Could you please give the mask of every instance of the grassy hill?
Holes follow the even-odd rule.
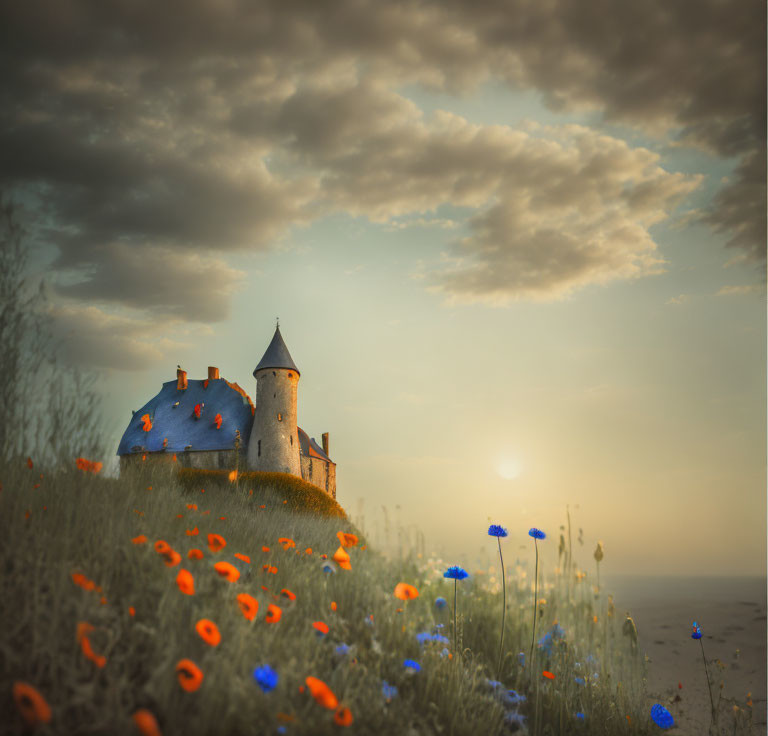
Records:
[[[198,486],[197,477],[111,480],[77,469],[50,475],[17,465],[0,473],[0,653],[0,732],[26,734],[25,711],[34,712],[34,692],[45,700],[38,732],[48,734],[151,734],[151,723],[140,730],[133,714],[148,711],[162,734],[450,734],[646,734],[657,731],[644,705],[643,666],[604,599],[575,584],[569,597],[563,580],[545,573],[540,596],[534,663],[520,663],[531,645],[532,595],[528,579],[508,579],[504,660],[497,672],[502,598],[476,570],[458,584],[457,629],[453,632],[453,582],[442,577],[447,563],[410,556],[394,563],[376,552],[346,519],[326,516],[284,501],[279,487],[255,478]],[[358,534],[358,544],[347,548],[351,570],[329,562],[340,545],[339,532]],[[183,689],[176,666],[188,659],[203,673],[197,690]],[[278,675],[275,688],[265,693],[254,676],[255,669],[267,665]],[[214,623],[221,637],[216,646],[205,641],[195,626],[203,619]],[[245,593],[259,603],[254,619],[247,619],[237,597]],[[392,594],[401,581],[416,587],[418,598],[402,601]],[[180,569],[189,572],[195,590],[183,592],[178,583]],[[280,607],[280,621],[268,622],[269,605]],[[26,699],[15,689],[21,681],[35,690]],[[224,561],[232,579],[223,578],[213,566]],[[332,692],[309,692],[319,679]],[[406,658],[418,662],[421,671],[403,665]],[[441,596],[448,606],[435,606]]]

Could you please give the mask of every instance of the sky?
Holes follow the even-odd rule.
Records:
[[[299,371],[298,424],[313,437],[330,432],[330,455],[337,464],[338,501],[382,545],[386,523],[424,534],[427,548],[459,563],[495,553],[485,532],[490,521],[510,528],[509,551],[531,558],[530,526],[549,533],[541,549],[545,564],[556,565],[559,530],[569,508],[578,560],[591,572],[594,544],[605,543],[605,574],[766,574],[766,436],[765,5],[754,1],[689,0],[607,4],[601,0],[437,0],[308,2],[227,0],[54,2],[28,1],[1,10],[0,188],[16,207],[32,245],[34,274],[46,277],[55,329],[70,363],[98,374],[114,448],[132,415],[184,366],[191,378],[205,378],[210,364],[255,397],[253,369],[271,340],[276,320]]]

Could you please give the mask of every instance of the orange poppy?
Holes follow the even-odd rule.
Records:
[[[21,681],[14,682],[12,691],[14,700],[25,722],[30,726],[35,726],[41,723],[50,723],[52,714],[50,707],[38,690],[28,683]]]
[[[203,551],[197,548],[189,549],[188,555],[187,555],[189,559],[203,559],[204,555]]]
[[[311,546],[305,549],[305,554],[310,555],[314,554],[313,553]]]
[[[313,626],[320,634],[324,635],[328,633],[329,629],[328,625],[320,621],[313,622]]]
[[[203,678],[203,673],[195,663],[188,659],[182,659],[177,663],[176,668],[177,675],[180,686],[185,690],[189,692],[196,691],[201,685]]]
[[[267,587],[263,585],[262,584],[261,589],[265,592],[269,592]]]
[[[199,534],[199,530],[197,526],[196,526],[192,529],[187,529],[186,531],[186,535],[189,536],[195,536]]]
[[[334,724],[341,726],[349,726],[353,723],[353,718],[350,709],[347,707],[341,707],[336,710],[334,717]]]
[[[232,470],[228,475],[228,479],[232,482],[236,482],[238,475],[237,470]]]
[[[267,613],[265,619],[266,623],[276,623],[280,621],[282,614],[282,609],[274,604],[269,604],[267,608]]]
[[[281,595],[282,595],[287,598],[291,601],[295,601],[296,600],[296,596],[293,592],[285,588],[280,591]]]
[[[230,582],[236,582],[240,576],[239,570],[231,564],[227,562],[219,562],[214,564],[214,568],[219,575]]]
[[[102,469],[103,465],[101,462],[90,461],[85,459],[81,457],[76,459],[76,467],[86,472],[97,473]]]
[[[346,552],[343,547],[339,547],[334,554],[332,559],[343,569],[347,570],[351,570],[350,557]]]
[[[183,513],[182,515],[181,513],[176,515],[176,518],[183,518]]]
[[[246,563],[249,564],[251,563],[251,560],[249,556],[244,554],[238,553],[234,553],[234,557],[241,560]]]
[[[227,517],[223,516],[219,517],[220,520],[226,520]]]
[[[30,456],[27,459],[27,465],[30,470],[33,469],[33,462]]]
[[[294,541],[289,538],[279,538],[278,543],[282,546],[284,550],[288,551],[287,550],[296,546]]]
[[[214,418],[214,422],[216,426],[217,429],[220,429],[223,419],[220,413],[217,413],[215,417]]]
[[[155,717],[148,709],[140,709],[134,713],[132,717],[139,731],[141,732],[142,736],[162,736],[159,726]]]
[[[336,534],[340,541],[342,547],[355,547],[358,543],[358,537],[354,534],[342,532],[341,531]]]
[[[332,611],[336,611],[337,609],[337,603],[334,601],[332,601],[330,606]]]
[[[151,419],[149,414],[144,414],[139,421],[143,422],[143,428],[142,426],[143,431],[147,432],[151,431],[152,425]]]
[[[394,592],[395,597],[402,600],[409,600],[417,598],[419,594],[417,589],[413,586],[409,584],[401,582],[396,585]]]
[[[270,548],[265,546],[262,546],[262,551],[265,552],[265,553],[270,551]]]
[[[548,679],[553,680],[555,679],[555,675],[552,672],[544,670],[542,673],[543,676]]]
[[[172,567],[180,563],[182,558],[180,554],[171,548],[169,551],[161,554],[164,560],[165,566]]]
[[[220,643],[221,637],[219,630],[215,623],[208,619],[200,619],[197,623],[195,628],[198,634],[205,642],[211,646],[216,646]]]
[[[95,589],[95,583],[89,579],[81,573],[72,573],[71,576],[74,583],[82,588],[87,591],[91,591]]]
[[[90,641],[87,636],[83,634],[80,638],[80,645],[84,656],[94,662],[99,668],[103,668],[106,664],[106,656],[95,654],[91,646]]]
[[[322,681],[313,677],[308,677],[304,680],[310,692],[317,702],[323,707],[330,709],[336,709],[338,702],[337,698],[327,685]]]
[[[321,557],[321,559],[325,560],[329,558],[328,557],[327,554],[322,554]]]
[[[248,594],[242,593],[237,596],[237,600],[241,611],[246,619],[250,621],[256,617],[258,611],[259,603],[255,598]]]
[[[187,509],[192,510],[198,510],[198,508],[197,504],[193,503],[186,505]]]
[[[266,505],[262,504],[261,506],[260,504],[260,509],[266,509]]]
[[[155,551],[162,555],[168,553],[171,549],[169,544],[163,540],[158,540],[154,545]]]
[[[135,616],[135,608],[132,606],[130,606],[128,610],[130,616],[133,617]]]
[[[217,534],[208,534],[208,545],[212,552],[218,552],[226,546],[226,541],[221,535]]]
[[[182,593],[189,595],[194,595],[195,591],[194,586],[194,579],[191,573],[184,569],[180,569],[176,579],[177,585]]]

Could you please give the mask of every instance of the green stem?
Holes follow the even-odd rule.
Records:
[[[455,585],[454,594],[454,647],[454,651],[456,655],[458,654],[457,645],[457,629],[456,608],[457,586],[457,578],[454,578],[454,587]]]
[[[712,720],[714,724],[715,718],[715,708],[712,696],[708,673],[706,661],[703,648],[703,644],[702,639],[699,639],[700,644],[702,653],[703,663],[704,661],[705,673],[707,678],[708,692],[710,697],[712,713]]]
[[[503,588],[503,603],[502,616],[501,633],[499,657],[498,672],[498,676],[501,677],[501,668],[503,653],[504,627],[505,623],[506,595],[504,566],[499,537],[497,538],[499,549],[501,567]]]
[[[532,629],[532,638],[529,661],[529,665],[532,669],[533,663],[533,657],[537,611],[537,592],[538,570],[538,553],[537,540],[534,536],[535,550],[536,554],[535,563],[535,573],[534,596],[533,626]]]

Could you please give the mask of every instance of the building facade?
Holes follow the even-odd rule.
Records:
[[[166,464],[205,469],[253,470],[286,473],[300,477],[336,497],[336,466],[329,456],[329,433],[322,434],[322,447],[297,425],[297,408],[299,372],[277,327],[269,346],[253,372],[256,382],[256,404],[241,387],[220,377],[218,368],[209,367],[207,380],[189,380],[185,371],[178,369],[176,380],[164,383],[160,392],[133,415],[118,448],[121,472],[151,464]]]

